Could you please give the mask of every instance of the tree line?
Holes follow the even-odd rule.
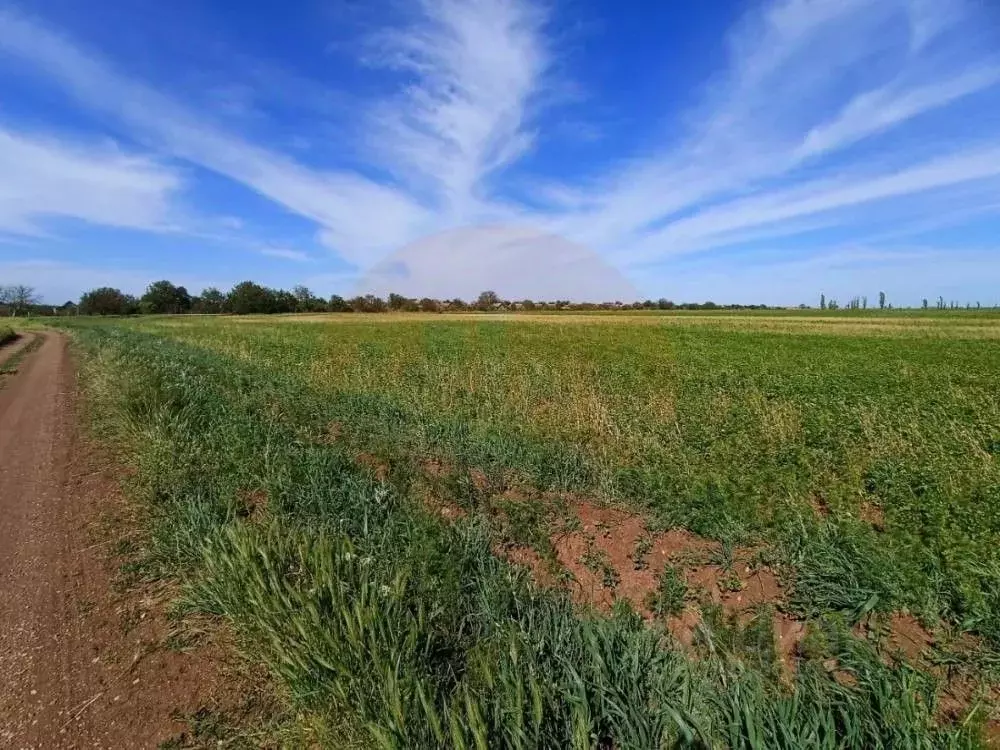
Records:
[[[211,287],[193,296],[184,287],[162,280],[150,284],[145,293],[137,298],[111,286],[87,291],[81,298],[74,312],[84,315],[191,314],[253,314],[339,312],[373,313],[384,312],[436,312],[469,310],[490,311],[537,310],[669,309],[768,309],[763,305],[720,305],[713,302],[697,303],[678,303],[665,299],[626,303],[621,302],[581,303],[568,300],[541,301],[526,299],[514,301],[503,299],[494,291],[484,291],[473,301],[455,299],[412,298],[393,293],[384,298],[371,294],[345,298],[339,295],[324,298],[316,296],[306,286],[296,286],[291,291],[271,288],[249,281],[239,283],[226,293]]]
[[[943,296],[939,296],[935,304],[935,309],[942,310],[951,309],[982,310],[981,302],[967,302],[963,305],[955,301],[946,302]],[[868,310],[868,296],[855,296],[848,301],[846,308],[852,310]],[[821,294],[819,306],[821,310],[836,310],[841,309],[840,303],[835,299],[827,299],[825,294]],[[878,306],[880,310],[893,309],[893,305],[887,302],[886,292],[879,292]],[[929,302],[927,298],[922,299],[921,309],[925,310],[929,309]],[[800,308],[806,309],[806,305],[800,305]]]
[[[850,299],[846,305],[847,309],[854,310],[867,310],[868,306],[868,296],[855,296]],[[836,310],[841,309],[840,303],[835,299],[827,300],[825,294],[821,294],[819,306],[821,310]],[[883,310],[887,308],[891,310],[893,307],[891,303],[887,305],[886,293],[883,291],[879,291],[879,309]]]
[[[505,311],[563,310],[580,311],[613,310],[752,310],[785,309],[763,305],[718,304],[711,301],[700,303],[677,303],[666,298],[629,302],[574,302],[567,300],[506,300],[493,291],[484,291],[474,300],[453,299],[413,298],[393,293],[384,298],[371,294],[347,298],[337,295],[326,298],[315,296],[306,286],[296,286],[291,291],[271,288],[249,281],[240,282],[227,292],[210,287],[195,295],[167,280],[150,283],[143,295],[137,297],[112,287],[102,287],[85,292],[78,302],[68,301],[59,306],[43,304],[33,288],[25,285],[0,286],[0,315],[84,315],[121,316],[155,314],[253,314],[341,312],[373,313],[384,312]],[[844,307],[859,310],[868,309],[868,297],[858,296],[850,299]],[[820,310],[839,310],[841,306],[836,299],[827,299],[824,293],[819,300]],[[959,309],[961,305],[938,298],[934,307],[938,309]],[[893,309],[884,292],[879,292],[878,309]],[[966,304],[965,309],[981,309],[981,304]],[[921,308],[929,309],[928,299],[923,299]],[[810,309],[803,303],[799,309]]]
[[[30,314],[35,307],[39,305],[40,300],[33,287],[19,284],[15,285],[0,286],[0,310],[14,316],[21,314]]]

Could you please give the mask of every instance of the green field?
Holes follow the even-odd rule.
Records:
[[[70,324],[83,353],[83,377],[97,425],[136,467],[130,489],[148,512],[149,536],[139,556],[146,576],[184,581],[186,607],[225,621],[250,659],[264,662],[299,716],[305,744],[405,747],[977,747],[996,718],[1000,657],[1000,316],[983,313],[894,314],[364,315],[245,318],[180,317]],[[707,559],[647,564],[643,555],[683,528]],[[761,569],[777,579],[780,590],[735,612],[726,607]],[[903,659],[892,623],[912,621],[922,641]],[[628,540],[634,572],[614,557],[616,528],[640,527]],[[783,653],[772,629],[778,621],[798,628],[795,647]],[[676,642],[681,610],[698,614],[692,642]],[[698,571],[713,569],[723,604],[700,592]],[[598,597],[579,593],[589,570],[603,589]],[[567,538],[586,547],[570,561]],[[604,528],[609,507],[620,525]]]

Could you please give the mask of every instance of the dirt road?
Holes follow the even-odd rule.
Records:
[[[0,366],[2,366],[9,360],[13,359],[18,353],[27,348],[36,338],[35,334],[28,333],[26,334],[21,334],[19,338],[8,344],[0,346]]]
[[[84,438],[76,426],[74,374],[65,336],[47,332],[40,347],[26,356],[15,374],[4,376],[0,388],[0,748],[154,748],[183,729],[172,714],[193,711],[210,704],[217,686],[212,655],[180,653],[163,647],[167,629],[162,610],[154,601],[135,601],[135,592],[115,595],[107,550],[114,541],[97,523],[115,503],[122,504],[112,468]]]

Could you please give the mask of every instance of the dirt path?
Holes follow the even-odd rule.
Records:
[[[35,339],[35,335],[30,333],[22,334],[14,341],[0,347],[0,367],[19,352],[24,349]]]
[[[112,471],[76,430],[74,375],[64,336],[48,332],[39,348],[28,355],[0,389],[0,748],[154,748],[183,729],[172,715],[210,705],[218,684],[212,655],[163,649],[167,625],[156,602],[136,602],[134,594],[115,594],[106,551],[113,538],[98,541],[97,520],[119,495]]]

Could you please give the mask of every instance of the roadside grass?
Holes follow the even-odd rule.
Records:
[[[17,334],[12,327],[5,325],[0,325],[0,346],[13,341],[17,338]]]
[[[696,638],[697,658],[677,647],[663,628],[645,623],[621,603],[609,617],[578,608],[563,592],[540,589],[524,573],[491,554],[493,523],[475,509],[485,491],[459,481],[472,512],[449,522],[428,511],[414,490],[422,461],[442,454],[457,471],[475,466],[493,492],[524,481],[539,489],[586,491],[645,510],[664,526],[678,525],[731,542],[765,536],[789,565],[795,609],[822,622],[833,611],[850,623],[873,610],[890,611],[908,603],[991,638],[997,581],[995,531],[956,526],[950,505],[967,502],[970,489],[989,493],[995,465],[966,478],[969,456],[951,448],[975,427],[987,435],[997,407],[983,380],[993,361],[972,346],[949,353],[971,367],[962,374],[949,369],[950,392],[933,376],[908,397],[937,396],[922,406],[951,416],[892,443],[899,451],[871,445],[858,425],[843,417],[860,397],[888,433],[913,416],[896,412],[910,401],[885,383],[841,380],[843,364],[817,364],[805,383],[774,377],[789,356],[830,355],[828,342],[728,338],[735,334],[672,333],[643,344],[644,360],[628,359],[637,334],[594,337],[569,328],[547,342],[519,329],[513,342],[491,322],[462,331],[450,324],[400,331],[353,326],[363,338],[335,330],[188,322],[142,324],[155,336],[124,325],[78,327],[75,335],[84,352],[83,381],[107,432],[125,450],[135,469],[132,490],[148,508],[150,537],[143,554],[143,575],[183,580],[189,609],[229,624],[248,659],[266,664],[320,744],[331,746],[429,747],[976,747],[981,711],[952,727],[937,723],[935,680],[914,668],[887,666],[868,642],[853,637],[827,638],[804,655],[790,685],[779,678],[775,654],[741,624],[708,619]],[[598,426],[594,441],[587,420],[609,412],[586,400],[588,377],[620,385],[614,417],[655,397],[661,417],[647,441]],[[861,519],[861,501],[870,495],[886,510],[885,532]],[[360,450],[370,451],[390,467],[385,480],[355,460]],[[554,397],[567,416],[531,420],[540,402]],[[536,375],[537,399],[516,376],[524,367]],[[808,502],[820,491],[830,515],[816,515]],[[854,342],[845,353],[864,363],[872,352]],[[845,685],[824,665],[832,659],[852,679]],[[424,405],[406,397],[408,388],[435,395]],[[779,400],[780,410],[762,409],[755,396]],[[933,506],[916,519],[906,515],[929,498]],[[413,359],[414,338],[434,361]],[[764,441],[777,424],[790,441]],[[905,359],[918,345],[883,349]],[[469,335],[479,346],[472,352],[454,344]],[[678,586],[666,585],[667,602],[676,607]],[[956,394],[979,409],[956,411]],[[799,400],[793,416],[786,390],[793,387]],[[570,384],[545,384],[562,370]],[[341,379],[321,375],[333,360]],[[586,363],[592,345],[604,366]]]

